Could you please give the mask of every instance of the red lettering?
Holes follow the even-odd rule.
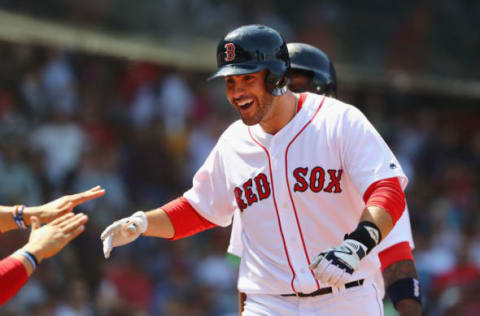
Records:
[[[223,59],[227,62],[233,61],[235,58],[235,45],[232,43],[226,43],[224,47],[225,47],[225,59]]]
[[[302,168],[298,167],[300,168],[296,168],[293,173],[294,176],[297,181],[294,186],[294,190],[295,192],[297,191],[304,192],[307,190],[308,186],[308,184],[306,180],[305,181],[305,176],[306,176],[308,172],[308,168]]]
[[[262,200],[269,197],[270,195],[270,188],[268,180],[265,174],[261,173],[254,178],[259,198]]]
[[[323,168],[319,167],[314,167],[311,172],[310,179],[310,189],[314,192],[318,192],[322,190],[324,183],[325,172]]]
[[[241,212],[243,212],[243,211],[247,206],[243,199],[242,198],[243,192],[240,188],[236,187],[234,190],[235,200],[236,198],[237,205]]]
[[[252,179],[250,179],[244,183],[243,186],[243,187],[247,201],[249,206],[253,203],[258,201],[257,196],[252,192],[251,188],[253,183]]]
[[[334,193],[341,193],[342,191],[340,184],[342,174],[343,170],[334,170],[330,169],[329,168],[328,173],[330,177],[330,182],[324,191],[327,192],[332,193],[332,189]]]

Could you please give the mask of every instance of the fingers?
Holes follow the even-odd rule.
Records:
[[[311,263],[309,267],[309,268],[313,270],[314,269],[317,267],[323,257],[319,255],[320,256],[315,257]]]
[[[34,216],[33,215],[30,219],[31,223],[31,227],[32,231],[40,228],[40,222],[38,218]]]
[[[114,223],[110,225],[102,232],[101,236],[101,240],[103,240],[110,235],[121,225],[119,221],[115,221]]]
[[[65,233],[69,233],[75,230],[82,225],[84,225],[88,220],[88,216],[82,213],[79,213],[61,223],[60,226]]]
[[[58,225],[65,221],[66,220],[74,216],[76,214],[71,213],[67,213],[57,218],[48,224],[51,225]]]
[[[85,202],[99,197],[104,195],[105,194],[105,190],[99,186],[95,187],[83,192],[75,194],[69,196],[69,200],[74,204],[74,207]]]
[[[107,259],[111,256],[110,255],[112,248],[112,236],[109,236],[103,240],[103,250],[105,258]]]
[[[66,244],[67,244],[72,240],[74,239],[79,235],[85,230],[85,226],[83,224],[77,227],[73,230],[68,233],[67,241]]]

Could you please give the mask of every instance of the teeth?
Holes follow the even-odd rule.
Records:
[[[236,103],[240,106],[243,106],[252,102],[254,102],[252,100],[246,100],[248,101],[243,101]]]

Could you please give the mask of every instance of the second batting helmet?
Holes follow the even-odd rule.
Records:
[[[238,28],[228,33],[219,43],[217,49],[217,62],[218,70],[208,80],[223,76],[238,75],[252,73],[267,69],[268,73],[265,80],[266,88],[272,95],[279,96],[284,94],[287,90],[287,74],[290,64],[286,43],[280,34],[272,28],[261,25],[247,25]]]
[[[336,96],[337,92],[337,87],[336,72],[334,67],[328,56],[321,50],[313,46],[302,43],[289,43],[287,45],[291,62],[291,74],[298,70],[302,72],[309,72],[312,77],[311,86],[307,90],[315,93]]]

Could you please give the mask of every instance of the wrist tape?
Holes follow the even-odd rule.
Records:
[[[417,301],[417,302],[421,304],[421,294],[420,285],[418,280],[414,278],[405,278],[395,282],[387,288],[387,293],[390,299],[395,307],[396,309],[396,304],[400,301],[404,299],[413,299]]]
[[[352,239],[357,241],[361,243],[367,247],[367,255],[382,239],[381,233],[378,227],[375,224],[365,221],[360,222],[355,231],[349,234],[345,235],[345,239]]]

